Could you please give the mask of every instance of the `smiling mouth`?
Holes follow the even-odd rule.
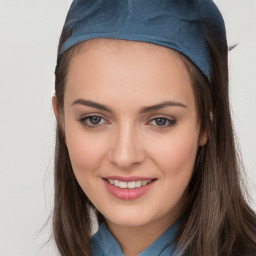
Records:
[[[147,185],[152,182],[156,180],[157,179],[145,180],[128,181],[130,182],[121,181],[116,179],[110,179],[104,178],[108,183],[117,187],[124,189],[128,188],[129,189],[134,189],[142,187]]]
[[[113,177],[107,177],[101,178],[104,180],[107,190],[114,196],[120,199],[125,200],[133,200],[138,198],[145,194],[146,192],[150,190],[157,180],[156,178],[134,177],[117,177],[111,176]]]
[[[133,189],[141,187],[146,185],[153,181],[154,180],[146,180],[130,181],[128,182],[116,180],[117,179],[106,179],[107,182],[117,187],[125,189],[123,188],[126,188]]]

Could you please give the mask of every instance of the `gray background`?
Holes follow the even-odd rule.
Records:
[[[50,225],[41,230],[52,208],[53,184],[53,168],[54,134],[55,122],[51,107],[51,97],[54,91],[54,72],[58,40],[71,0],[0,0],[0,142],[0,256],[53,256],[57,255],[52,242],[43,247],[51,233]],[[256,51],[256,0],[216,0],[225,18],[228,34],[229,45],[238,44],[236,48],[230,52],[230,79],[232,114],[248,177],[248,186],[256,201],[256,191],[252,185],[256,180],[256,157],[255,153],[256,143],[256,67],[255,63]]]

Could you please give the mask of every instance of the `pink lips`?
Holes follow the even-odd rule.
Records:
[[[127,177],[113,176],[109,176],[103,178],[104,183],[108,191],[114,196],[120,199],[125,200],[133,200],[139,198],[152,188],[156,181],[156,179],[149,178],[145,177]],[[110,184],[107,180],[108,179],[117,180],[125,182],[136,181],[142,180],[145,181],[151,181],[148,184],[137,188],[120,188],[114,185]]]

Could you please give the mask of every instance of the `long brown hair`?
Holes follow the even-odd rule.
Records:
[[[208,141],[206,145],[199,149],[193,175],[186,192],[185,204],[181,227],[176,239],[178,255],[189,256],[252,256],[256,254],[256,216],[245,200],[245,189],[242,185],[241,166],[238,160],[237,151],[235,143],[229,104],[228,71],[227,55],[228,51],[226,43],[218,39],[218,31],[209,24],[204,23],[205,32],[212,63],[211,78],[209,82],[192,62],[180,53],[180,57],[184,63],[189,73],[196,101],[201,130],[208,133]],[[63,114],[65,83],[70,61],[73,55],[78,53],[84,43],[80,43],[66,51],[58,62],[56,69],[55,91],[60,111],[60,117],[57,121],[55,163],[55,196],[53,221],[54,237],[61,256],[90,256],[90,240],[92,233],[92,219],[89,210],[94,210],[100,223],[104,221],[104,217],[97,211],[81,189],[74,175],[65,141]],[[72,31],[63,30],[59,44],[59,50]]]

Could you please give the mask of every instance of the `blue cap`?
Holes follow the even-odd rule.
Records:
[[[221,14],[217,7],[212,0],[74,0],[68,13],[64,27],[64,30],[73,32],[63,45],[58,54],[58,62],[61,56],[66,50],[79,43],[94,38],[108,38],[147,42],[167,47],[178,51],[189,58],[201,71],[210,80],[211,68],[211,61],[205,37],[203,23],[206,22],[212,24],[219,31],[220,39],[226,43],[226,34],[224,22]]]

